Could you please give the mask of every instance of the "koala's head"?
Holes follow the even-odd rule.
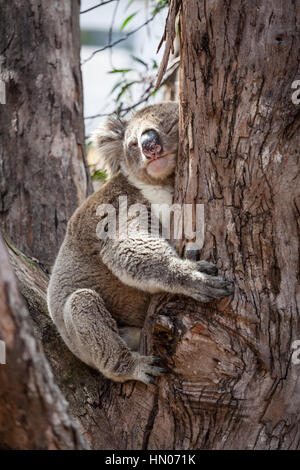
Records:
[[[161,183],[170,177],[174,172],[176,163],[178,144],[178,104],[173,102],[165,102],[158,104],[149,106],[139,111],[128,121],[124,121],[117,118],[110,118],[94,133],[94,140],[108,169],[112,175],[121,169],[132,177],[141,181],[154,184]]]

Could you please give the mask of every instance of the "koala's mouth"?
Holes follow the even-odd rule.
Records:
[[[169,154],[165,154],[161,155],[158,155],[147,162],[147,172],[153,175],[153,176],[158,175],[156,176],[163,174],[167,172],[169,172],[170,168],[172,165],[170,159],[171,155]]]
[[[169,173],[173,170],[173,160],[172,156],[170,152],[166,152],[163,146],[159,133],[154,129],[148,129],[142,133],[140,141],[141,150],[146,160],[145,163],[146,169],[149,174],[154,177],[160,177]]]
[[[150,163],[153,160],[160,158],[164,158],[166,155],[161,154],[162,149],[160,145],[156,145],[154,149],[148,150],[143,149],[143,153],[144,155]]]
[[[148,165],[152,163],[157,160],[163,159],[169,156],[169,154],[160,155],[158,154],[153,154],[155,155],[151,155],[149,160],[145,163]]]

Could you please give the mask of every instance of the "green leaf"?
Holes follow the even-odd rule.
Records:
[[[133,84],[138,83],[138,81],[137,81],[134,81],[130,82],[123,86],[121,90],[116,99],[117,102],[129,87],[130,88]]]
[[[157,63],[153,58],[152,60],[152,67],[153,69],[157,69],[158,68],[158,64]]]
[[[114,69],[108,72],[109,74],[122,73],[126,73],[132,71],[132,69]]]
[[[132,55],[131,54],[131,58],[135,61],[141,64],[147,68],[148,70],[148,64],[141,59],[136,56]]]
[[[94,180],[99,180],[106,181],[108,175],[107,174],[106,170],[99,170],[97,171],[90,177]]]
[[[154,3],[156,3],[155,7],[152,11],[152,15],[154,15],[154,16],[158,13],[164,8],[168,7],[168,0],[159,0]]]
[[[110,92],[111,95],[118,87],[119,87],[125,83],[126,83],[126,80],[122,80],[118,82],[112,87],[112,88]]]
[[[132,14],[126,18],[121,27],[121,31],[123,31],[125,27],[132,19],[137,13],[138,12],[136,12]]]
[[[117,108],[116,111],[116,113],[119,117],[122,111],[123,106],[123,102],[120,102],[120,103]]]

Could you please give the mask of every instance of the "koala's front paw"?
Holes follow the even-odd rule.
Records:
[[[216,265],[214,263],[203,260],[196,262],[196,269],[200,272],[215,276],[218,274],[218,269]]]
[[[190,296],[201,302],[207,303],[215,299],[222,298],[233,294],[233,284],[230,282],[225,280],[220,276],[213,276],[203,273],[196,273],[197,283],[193,282],[193,291]]]
[[[137,353],[136,355],[137,363],[138,361],[135,371],[133,379],[140,381],[146,384],[155,384],[155,377],[162,375],[170,371],[162,366],[163,361],[161,357],[155,356],[143,356]]]

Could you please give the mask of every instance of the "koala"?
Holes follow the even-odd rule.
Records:
[[[148,384],[155,383],[155,377],[167,372],[158,357],[141,355],[138,351],[140,336],[151,297],[154,293],[161,292],[186,295],[203,303],[232,294],[231,284],[218,275],[215,264],[204,261],[197,262],[181,258],[165,238],[136,230],[136,216],[128,217],[126,237],[119,238],[115,237],[99,238],[97,231],[99,220],[96,209],[103,204],[110,204],[118,214],[120,196],[127,196],[128,206],[138,203],[142,204],[150,210],[151,204],[164,203],[171,204],[174,186],[174,176],[178,146],[178,105],[172,101],[149,106],[137,112],[127,122],[116,117],[108,119],[95,133],[94,140],[111,174],[110,179],[78,208],[69,221],[65,238],[60,249],[51,274],[47,296],[49,312],[63,339],[74,355],[113,381],[120,382],[135,380]]]

